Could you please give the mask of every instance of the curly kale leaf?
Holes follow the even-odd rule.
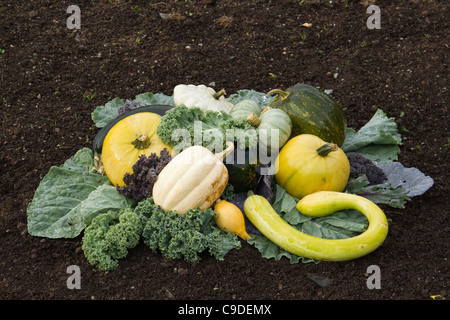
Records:
[[[146,155],[141,155],[136,163],[132,167],[134,173],[125,173],[123,180],[125,185],[121,187],[117,186],[119,193],[128,198],[134,199],[139,201],[152,196],[153,186],[159,174],[166,165],[170,162],[172,158],[166,148],[160,152],[160,156],[158,156],[154,153],[147,157]]]
[[[378,167],[375,163],[358,153],[350,153],[346,155],[350,164],[350,177],[355,178],[355,179],[361,175],[366,175],[367,178],[370,184],[380,184],[384,182],[387,178],[385,174],[382,169]]]
[[[214,257],[218,260],[223,260],[225,255],[232,249],[239,249],[241,246],[239,239],[234,235],[230,233],[225,233],[216,226],[213,217],[216,214],[214,210],[209,209],[205,210],[195,209],[191,209],[184,216],[172,211],[166,212],[154,203],[151,197],[140,202],[134,210],[141,218],[144,224],[142,235],[144,242],[149,248],[155,252],[159,250],[164,257],[168,259],[184,259],[190,262],[199,262],[201,259],[199,254],[207,250]]]
[[[216,149],[223,148],[225,141],[236,141],[243,149],[256,146],[258,140],[256,131],[246,120],[237,120],[233,118],[225,112],[217,112],[209,110],[204,113],[200,108],[189,108],[181,105],[168,111],[162,118],[157,130],[157,134],[162,142],[173,147],[177,153],[186,148],[193,145],[201,145],[209,149]]]
[[[130,208],[126,208],[118,211],[110,211],[100,214],[93,219],[91,224],[86,229],[82,241],[82,248],[86,257],[90,264],[104,271],[115,270],[119,264],[118,260],[126,257],[129,250],[135,247],[139,242],[143,228],[143,224],[139,216]]]

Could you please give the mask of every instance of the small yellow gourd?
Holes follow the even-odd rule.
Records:
[[[227,142],[227,148],[221,152],[214,154],[206,148],[198,145],[189,147],[174,157],[164,168],[159,174],[157,180],[154,184],[152,194],[155,204],[159,206],[166,211],[175,211],[180,214],[184,214],[190,209],[194,209],[198,208],[204,210],[212,206],[215,202],[222,194],[228,182],[229,177],[227,168],[223,163],[223,159],[234,150],[234,144],[231,142]]]
[[[245,221],[244,216],[241,210],[234,204],[225,200],[220,200],[214,205],[214,210],[218,213],[217,216],[214,216],[214,220],[218,227],[225,232],[232,233],[238,236],[244,240],[251,238],[246,231],[245,225]]]

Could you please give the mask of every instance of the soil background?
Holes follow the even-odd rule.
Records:
[[[449,1],[218,1],[127,1],[123,0],[85,1],[46,1],[2,0],[0,7],[0,103],[1,110],[0,152],[0,300],[89,300],[94,299],[159,300],[230,300],[237,299],[300,300],[428,300],[449,298],[449,234],[448,195],[450,137],[448,119]],[[217,261],[206,253],[198,264],[177,260],[166,260],[142,244],[132,250],[113,273],[94,271],[81,251],[81,238],[54,240],[29,236],[27,232],[26,209],[39,183],[52,165],[60,165],[83,147],[90,147],[97,131],[91,119],[92,110],[116,97],[131,99],[143,92],[171,94],[174,86],[181,83],[204,84],[233,93],[242,88],[266,92],[274,88],[288,88],[298,81],[331,90],[346,110],[349,126],[357,129],[366,123],[379,107],[396,120],[403,138],[399,161],[407,167],[416,167],[434,179],[435,184],[426,194],[412,199],[403,211],[386,208],[386,214],[391,221],[389,234],[385,243],[376,251],[360,259],[343,263],[292,264],[286,259],[279,261],[264,259],[254,246],[243,243],[242,248],[229,252],[224,261]],[[381,29],[369,29],[366,24],[369,14],[365,11],[372,2],[381,9]],[[81,289],[68,289],[66,283],[70,264],[81,267]],[[70,16],[66,11],[70,4],[81,8],[81,29],[69,29],[65,23]],[[368,269],[371,265],[379,266],[381,273],[381,289],[367,289]]]

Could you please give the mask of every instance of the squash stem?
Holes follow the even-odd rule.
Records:
[[[325,157],[331,152],[336,151],[338,150],[338,146],[336,144],[332,143],[327,143],[323,145],[316,150],[319,156]]]
[[[231,153],[234,149],[234,143],[230,141],[226,141],[226,149],[221,152],[214,154],[219,160],[223,161],[227,155]]]
[[[140,150],[145,149],[149,147],[151,143],[150,138],[146,135],[140,135],[140,136],[136,138],[133,142],[131,142],[134,146],[136,148]]]
[[[219,100],[219,98],[226,95],[226,93],[225,89],[221,89],[221,90],[217,92],[212,96],[217,100]]]
[[[290,97],[291,93],[284,91],[280,89],[274,89],[268,92],[269,97],[270,96],[275,95],[279,95],[281,100],[284,101]]]
[[[258,128],[261,122],[261,121],[258,116],[254,113],[252,111],[247,117],[247,121],[252,127],[257,128]]]

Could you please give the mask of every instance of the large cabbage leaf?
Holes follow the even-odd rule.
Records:
[[[130,201],[118,193],[107,177],[90,171],[94,163],[92,150],[88,148],[83,148],[61,166],[52,166],[40,183],[32,199],[27,208],[27,215],[28,231],[30,235],[51,238],[73,238],[78,236],[97,214],[107,211],[127,207],[131,205]]]
[[[398,155],[400,151],[399,145],[402,143],[401,136],[398,131],[397,125],[394,118],[390,118],[380,109],[378,109],[371,119],[362,127],[357,131],[352,128],[347,128],[346,137],[341,149],[346,153],[353,152],[359,153],[368,159],[382,163],[392,162],[398,159]]]

